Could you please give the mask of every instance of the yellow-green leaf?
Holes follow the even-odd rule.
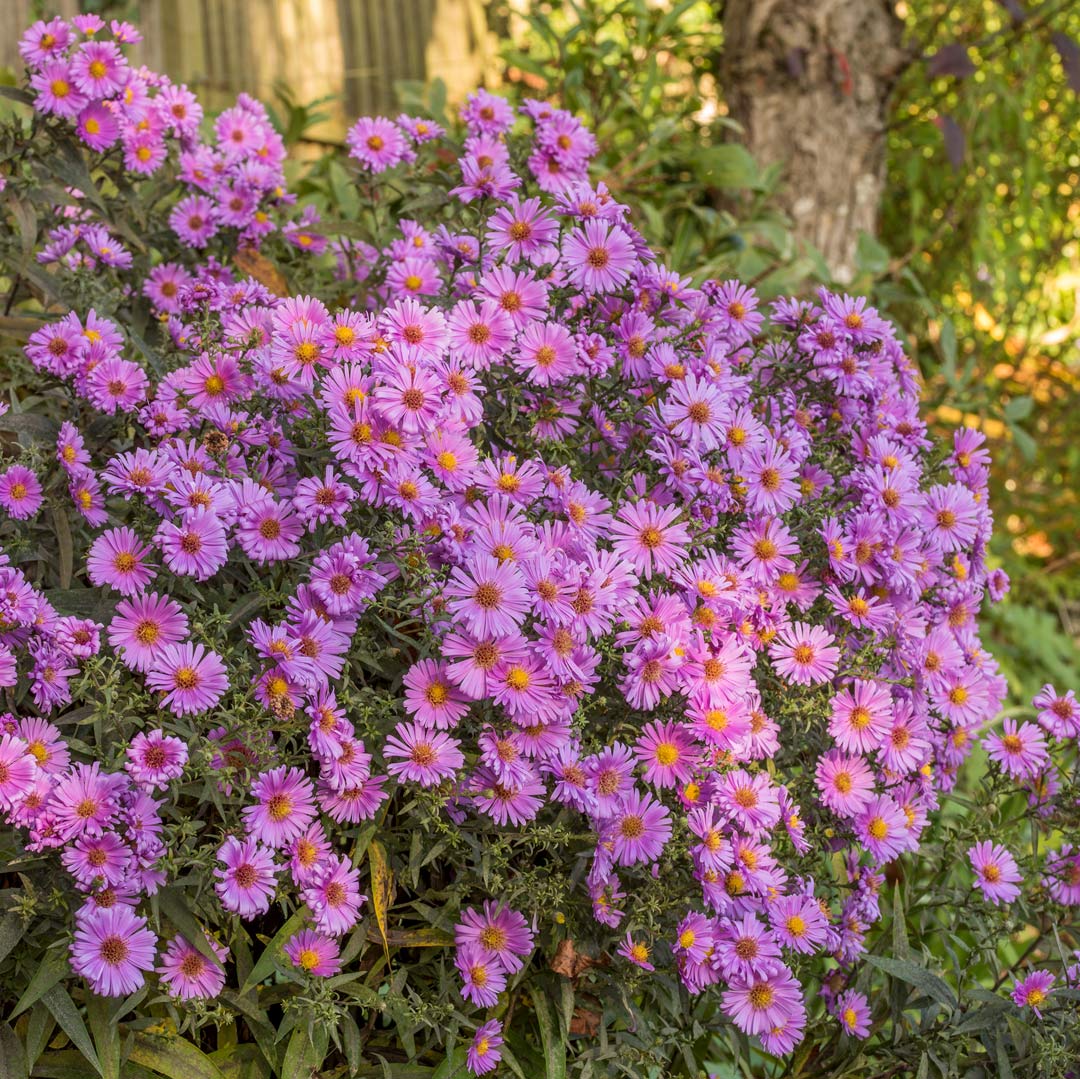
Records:
[[[379,841],[373,839],[368,848],[372,894],[371,899],[376,921],[383,944],[387,962],[389,965],[389,941],[387,933],[387,912],[393,901],[394,893],[394,881],[384,848]]]
[[[182,1038],[170,1038],[141,1033],[134,1033],[128,1059],[133,1063],[149,1068],[171,1079],[225,1079],[224,1075],[209,1057],[190,1042]]]

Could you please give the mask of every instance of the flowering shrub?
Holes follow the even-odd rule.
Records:
[[[710,1060],[814,1060],[820,1074],[863,1060],[1027,1061],[1055,1074],[1076,1042],[1067,908],[1080,901],[1074,777],[1080,705],[1051,688],[984,738],[990,769],[960,796],[961,767],[1007,693],[976,626],[982,598],[999,599],[1008,581],[988,566],[987,456],[975,431],[935,446],[919,417],[918,382],[891,327],[861,300],[826,293],[761,309],[753,290],[734,281],[694,284],[655,262],[619,203],[587,175],[594,139],[573,115],[537,101],[516,112],[482,90],[461,109],[462,141],[422,117],[362,118],[349,134],[356,219],[335,221],[287,191],[283,145],[258,103],[246,98],[208,124],[190,92],[124,60],[134,29],[83,16],[36,24],[22,40],[31,91],[4,91],[33,110],[0,136],[11,230],[3,249],[23,315],[2,325],[27,337],[3,431],[0,675],[11,709],[0,718],[0,802],[9,854],[0,937],[10,1015],[0,1039],[27,1067],[255,1074],[567,1074],[694,1074]],[[998,933],[1034,928],[1028,951],[998,960]],[[936,974],[942,926],[957,977]],[[890,932],[876,932],[888,881]]]

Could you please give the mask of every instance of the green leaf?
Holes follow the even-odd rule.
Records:
[[[69,965],[66,953],[61,950],[48,954],[35,973],[23,994],[8,1018],[13,1019],[44,997],[47,992],[69,973]]]
[[[698,172],[702,180],[714,187],[725,189],[744,189],[756,187],[759,180],[758,168],[752,156],[745,147],[737,143],[727,143],[702,149],[695,159]]]
[[[868,232],[863,231],[858,234],[856,246],[856,268],[859,273],[865,273],[875,277],[884,274],[888,268],[890,257],[888,249]]]
[[[387,932],[387,912],[393,900],[394,884],[393,874],[388,862],[385,849],[378,840],[372,840],[367,850],[370,866],[372,903],[376,921],[384,947],[385,958],[389,966],[390,960]]]
[[[280,958],[283,946],[291,936],[302,928],[309,915],[307,907],[303,906],[296,911],[278,931],[266,946],[240,989],[240,994],[244,995],[253,987],[261,982],[273,972],[276,963]]]
[[[29,1073],[29,1068],[22,1042],[9,1024],[3,1022],[0,1026],[0,1079],[28,1079]]]
[[[1030,396],[1025,395],[1011,398],[1004,406],[1004,417],[1011,422],[1019,422],[1030,415],[1034,407],[1034,399]]]
[[[25,931],[23,922],[20,916],[13,912],[7,914],[0,923],[0,960],[6,957],[23,936]]]
[[[181,890],[175,887],[166,887],[158,893],[157,900],[161,910],[196,950],[215,965],[218,969],[222,969],[222,964],[207,941],[205,932],[192,914],[181,896]]]
[[[866,961],[893,977],[903,980],[934,1000],[950,1008],[955,1008],[957,1003],[955,995],[943,979],[926,968],[908,960],[903,960],[874,955],[866,955]]]
[[[162,1036],[140,1032],[133,1035],[128,1058],[131,1062],[151,1069],[171,1079],[225,1079],[224,1074],[211,1059],[194,1045],[182,1038]]]
[[[300,1023],[292,1034],[282,1067],[282,1079],[318,1079],[320,1069],[326,1054],[327,1044],[327,1034],[325,1026],[317,1025],[311,1030],[306,1023]]]
[[[100,1075],[104,1075],[99,1059],[83,1020],[69,994],[63,986],[56,984],[45,993],[41,998],[56,1019],[61,1028],[86,1059]]]
[[[547,998],[539,988],[534,988],[532,994],[533,1004],[539,1027],[541,1043],[545,1061],[545,1079],[566,1079],[566,1056],[565,1047],[555,1024]]]
[[[120,1044],[117,1027],[110,1014],[110,1000],[90,992],[87,1001],[87,1015],[93,1037],[93,1042],[99,1058],[104,1079],[120,1079]]]
[[[466,1075],[467,1051],[467,1046],[458,1045],[442,1062],[431,1075],[431,1079],[462,1079]]]

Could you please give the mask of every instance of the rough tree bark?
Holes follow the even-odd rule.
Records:
[[[742,140],[760,164],[784,163],[786,184],[780,194],[781,205],[793,219],[796,237],[816,246],[837,279],[844,282],[852,277],[858,232],[874,232],[885,181],[884,125],[890,90],[908,59],[901,42],[902,27],[889,0],[727,0],[724,6],[723,86],[732,116],[744,127]]]

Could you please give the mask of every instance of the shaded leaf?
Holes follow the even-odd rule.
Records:
[[[8,955],[24,934],[24,927],[22,919],[18,914],[11,912],[6,915],[0,923],[0,961]]]
[[[280,958],[283,946],[290,937],[304,926],[309,914],[307,907],[303,906],[296,911],[278,931],[266,946],[240,989],[241,996],[269,976],[273,971],[276,963]]]
[[[133,1035],[128,1056],[131,1062],[142,1065],[172,1079],[225,1079],[224,1075],[209,1057],[191,1043],[182,1038],[162,1036],[139,1032]]]
[[[44,997],[47,992],[69,973],[69,966],[67,956],[63,951],[54,951],[47,955],[33,976],[28,986],[8,1018],[13,1019]]]
[[[84,1022],[69,994],[63,986],[56,984],[45,993],[41,998],[70,1040],[77,1047],[84,1057],[99,1074],[104,1075],[99,1059]]]
[[[299,1024],[292,1034],[282,1067],[282,1079],[317,1079],[326,1053],[327,1037],[325,1027],[316,1026],[310,1032],[306,1024]]]
[[[866,961],[892,976],[908,983],[930,998],[952,1009],[957,1005],[956,996],[946,982],[939,976],[910,960],[903,960],[874,955],[866,955]]]
[[[565,1045],[555,1025],[548,1000],[539,988],[535,988],[532,994],[534,1009],[539,1027],[541,1044],[545,1061],[545,1072],[544,1079],[566,1079],[566,1058]]]
[[[22,1042],[9,1024],[3,1022],[0,1026],[0,1079],[27,1079],[29,1072],[29,1068]]]

